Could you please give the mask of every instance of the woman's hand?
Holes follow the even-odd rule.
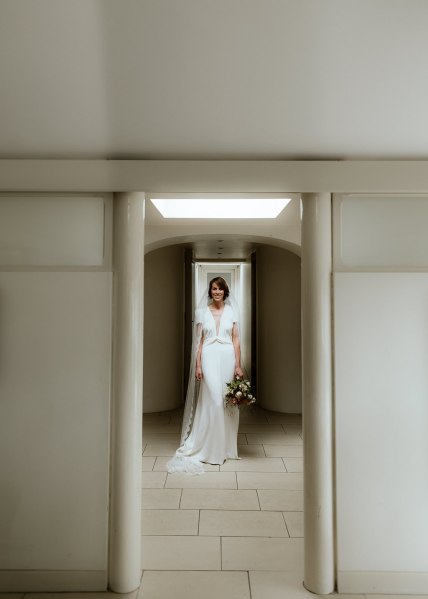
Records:
[[[195,373],[195,378],[200,381],[203,377],[202,370],[201,366],[196,366]]]
[[[241,368],[242,367],[236,366],[235,369],[235,376],[241,378],[243,378],[243,372]]]

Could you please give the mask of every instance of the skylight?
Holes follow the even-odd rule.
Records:
[[[276,218],[291,200],[288,198],[278,198],[246,199],[238,198],[228,199],[224,198],[212,199],[197,198],[185,199],[151,199],[152,202],[164,218],[185,219],[257,219]]]

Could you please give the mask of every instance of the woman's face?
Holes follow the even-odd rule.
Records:
[[[218,284],[214,283],[211,287],[211,295],[214,301],[219,301],[223,300],[224,294],[224,290],[220,288]]]

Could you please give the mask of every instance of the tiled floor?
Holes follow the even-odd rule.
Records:
[[[146,414],[144,418],[143,487],[143,577],[138,599],[186,598],[263,599],[314,597],[303,588],[303,447],[300,416],[271,413],[257,408],[241,411],[238,442],[241,460],[231,460],[220,466],[207,466],[205,475],[192,477],[182,474],[166,474],[166,463],[178,445],[180,413]]]

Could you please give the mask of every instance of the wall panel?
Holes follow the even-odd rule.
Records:
[[[0,570],[17,571],[17,577],[24,581],[26,575],[18,571],[55,571],[96,572],[105,575],[107,563],[109,440],[111,336],[111,273],[2,272],[0,276],[0,412],[0,459],[2,508],[0,512]]]
[[[175,409],[180,406],[183,400],[184,352],[184,248],[180,246],[170,246],[145,254],[145,302],[144,345],[143,412],[157,412]]]
[[[301,301],[300,258],[291,252],[270,246],[263,246],[257,249],[257,358],[258,400],[261,406],[269,410],[293,413],[301,413],[302,409],[301,348]]]
[[[428,273],[336,273],[334,278],[336,426],[338,568],[339,593],[428,593],[428,476],[428,307]]]

